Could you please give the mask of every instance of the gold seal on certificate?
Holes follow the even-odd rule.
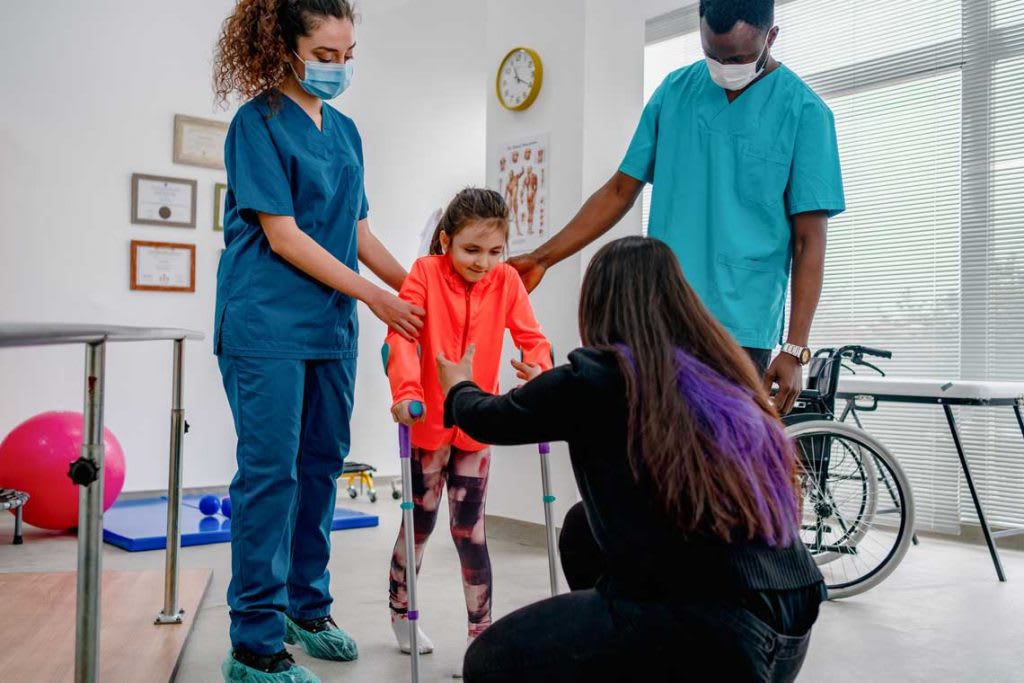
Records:
[[[131,271],[130,286],[131,290],[195,292],[195,258],[196,248],[194,244],[186,244],[142,241],[132,240],[131,245]]]
[[[181,115],[176,115],[174,119],[174,134],[173,163],[184,164],[224,170],[224,149],[228,124],[220,121],[199,118]]]
[[[188,179],[165,177],[140,174],[132,174],[132,194],[131,223],[136,224],[194,228],[196,224],[196,195],[197,181]]]

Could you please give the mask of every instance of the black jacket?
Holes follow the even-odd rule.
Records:
[[[567,441],[574,471],[592,531],[606,559],[607,574],[597,586],[603,593],[617,597],[642,599],[699,593],[704,598],[747,592],[792,590],[822,585],[822,577],[805,547],[798,541],[787,548],[773,548],[762,542],[725,543],[717,539],[686,537],[661,508],[652,492],[652,484],[634,479],[627,456],[627,410],[624,381],[613,353],[584,348],[570,353],[568,364],[553,369],[502,397],[485,393],[470,381],[453,387],[445,401],[445,424],[457,426],[476,440],[498,445]]]

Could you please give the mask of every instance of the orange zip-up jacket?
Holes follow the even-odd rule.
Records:
[[[420,257],[414,264],[399,293],[401,299],[425,309],[424,325],[417,342],[408,342],[392,329],[385,338],[389,349],[387,372],[393,394],[393,405],[406,400],[420,400],[426,407],[425,419],[411,427],[412,444],[432,451],[451,444],[464,451],[477,451],[487,447],[455,428],[447,430],[443,424],[443,396],[436,367],[436,356],[442,351],[452,362],[459,362],[470,343],[476,346],[473,368],[473,380],[485,391],[497,393],[505,329],[510,330],[515,345],[523,350],[524,362],[536,364],[547,370],[552,368],[551,345],[544,336],[532,310],[526,290],[517,272],[504,262],[471,287],[456,271],[448,255]]]

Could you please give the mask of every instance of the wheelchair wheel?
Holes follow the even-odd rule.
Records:
[[[901,561],[911,543],[913,532],[914,504],[908,480],[897,460],[876,440],[859,428],[829,420],[813,420],[787,426],[787,432],[795,441],[800,462],[799,476],[803,499],[801,538],[815,560],[826,581],[830,599],[848,597],[866,591],[884,580]]]

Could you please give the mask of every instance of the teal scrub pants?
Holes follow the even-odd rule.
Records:
[[[227,597],[230,610],[232,646],[263,656],[282,651],[286,614],[295,619],[313,619],[330,614],[332,601],[328,565],[336,486],[350,443],[350,422],[353,406],[356,359],[309,361],[220,355],[219,363],[237,434],[237,472],[230,487],[232,571]]]

